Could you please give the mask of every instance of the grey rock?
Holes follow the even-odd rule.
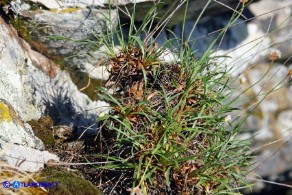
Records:
[[[190,43],[193,51],[196,51],[197,56],[202,56],[209,48],[209,47],[218,37],[221,31],[218,29],[223,29],[227,25],[230,20],[230,16],[224,15],[222,16],[217,16],[213,18],[207,18],[199,22],[196,27],[192,32],[192,30],[196,22],[196,19],[190,19],[185,22],[184,31],[183,33],[182,31],[183,27],[181,23],[174,26],[174,33],[177,37],[177,38],[182,39],[182,33],[184,37],[189,38],[193,41]],[[249,34],[248,33],[247,23],[241,22],[244,20],[238,19],[239,24],[229,28],[229,30],[225,33],[224,37],[220,43],[221,38],[215,44],[212,49],[215,50],[226,50],[234,48],[241,42],[247,38]],[[171,36],[170,38],[175,38]]]
[[[96,119],[101,112],[105,112],[108,110],[109,104],[103,101],[93,101],[86,95],[80,92],[76,86],[72,81],[69,74],[65,71],[61,71],[56,77],[52,79],[41,74],[37,75],[35,74],[33,78],[35,82],[34,81],[34,86],[36,89],[36,94],[42,97],[42,102],[40,103],[42,110],[42,114],[51,116],[54,121],[56,125],[63,125],[72,126],[80,133],[86,129],[89,133],[91,131],[96,132],[98,128],[96,121]]]
[[[35,106],[36,102],[40,101],[40,97],[34,95],[34,89],[31,85],[31,80],[30,75],[27,75],[27,65],[26,61],[28,57],[25,51],[22,47],[19,39],[17,34],[0,18],[0,83],[0,97],[10,103],[23,120],[25,121],[33,119],[40,117],[41,113],[39,108]]]
[[[108,0],[28,0],[31,2],[37,3],[49,9],[60,9],[68,7],[77,7],[81,8],[92,7],[105,7],[108,2]]]
[[[245,75],[247,82],[241,85],[243,91],[244,90],[249,89],[245,92],[245,96],[249,96],[251,98],[248,103],[245,100],[245,107],[248,107],[247,111],[248,109],[252,113],[246,121],[247,128],[254,130],[256,135],[254,138],[257,142],[261,142],[264,143],[272,139],[274,140],[281,139],[286,136],[282,133],[287,130],[287,121],[281,115],[277,120],[277,113],[281,110],[285,110],[292,106],[292,102],[289,97],[289,92],[286,87],[288,69],[283,65],[275,63],[272,67],[269,63],[260,63],[262,64],[257,64],[250,68],[245,71],[244,74]]]
[[[47,151],[41,151],[27,147],[20,145],[8,143],[0,139],[0,159],[8,164],[13,167],[18,167],[20,170],[30,172],[34,172],[38,171],[44,167],[48,160],[52,159],[56,161],[59,161],[59,157],[54,154],[52,154]]]
[[[280,131],[281,129],[281,135],[282,133],[283,137],[292,137],[292,110],[286,110],[278,114],[277,121],[277,126],[278,124]]]
[[[204,15],[212,16],[218,14],[224,13],[228,11],[230,12],[238,6],[239,2],[238,0],[223,0],[218,3],[214,1],[210,1],[209,5],[208,5],[206,11],[205,9]],[[147,13],[154,5],[157,1],[153,1],[145,1],[140,3],[136,5],[131,0],[132,3],[125,5],[131,14],[135,7],[135,21],[143,21]],[[173,10],[177,8],[181,1],[177,0],[172,1],[165,1],[158,5],[157,13],[158,11],[156,22],[160,20],[163,17],[168,17]],[[206,5],[207,5],[208,1],[194,0],[189,2],[187,13],[187,19],[197,19],[200,14]],[[176,12],[170,21],[169,20],[168,26],[172,26],[176,24],[184,22],[184,15],[186,6],[185,2]],[[130,18],[121,12],[121,18],[127,20]],[[123,6],[120,7],[123,8]],[[167,11],[170,10],[170,12]]]
[[[14,13],[15,15],[19,15],[21,12],[21,11],[25,10],[29,10],[30,9],[30,5],[26,3],[21,1],[22,0],[14,0],[16,1],[11,1],[8,9]]]
[[[107,108],[108,104],[102,101],[93,101],[86,95],[80,92],[76,86],[72,81],[68,73],[62,71],[53,63],[42,55],[31,49],[22,39],[18,37],[17,33],[0,18],[0,98],[9,102],[19,116],[19,118],[25,122],[33,119],[37,119],[42,115],[49,114],[56,118],[56,125],[69,125],[81,131],[94,124],[94,130],[97,130],[96,118],[100,112],[104,112]],[[29,127],[14,125],[13,127],[14,131],[10,131],[9,136],[4,140],[25,145],[39,149],[44,147],[32,142],[37,139],[33,137],[33,133]],[[5,134],[9,125],[5,120],[1,130]],[[17,139],[17,142],[13,142],[14,137],[18,134],[21,134],[21,138]],[[20,133],[19,129],[27,131],[26,133]],[[27,134],[32,137],[26,140]]]
[[[41,114],[40,108],[36,106],[38,101],[40,103],[40,96],[34,95],[34,87],[32,87],[31,76],[27,74],[27,66],[26,62],[28,57],[25,51],[21,46],[21,42],[18,38],[17,34],[0,18],[0,43],[1,47],[0,54],[0,99],[1,109],[0,130],[0,138],[8,142],[15,143],[34,148],[40,149],[44,149],[44,145],[34,134],[30,126],[25,121],[38,118]]]
[[[291,57],[292,47],[292,39],[291,41],[292,33],[292,28],[291,30],[292,21],[291,17],[292,11],[292,5],[290,0],[281,0],[277,1],[269,0],[262,0],[258,2],[251,5],[250,8],[254,15],[257,16],[254,21],[261,30],[267,33],[267,35],[272,41],[272,47],[279,49],[282,53],[282,60],[284,61],[290,57]]]
[[[41,51],[47,53],[47,55],[52,55],[66,57],[70,57],[74,55],[83,55],[78,53],[82,50],[84,54],[92,46],[91,42],[98,41],[99,36],[104,36],[104,34],[109,25],[106,17],[109,15],[109,11],[105,10],[91,9],[83,8],[85,9],[78,9],[76,12],[68,13],[60,11],[61,12],[56,12],[44,10],[34,11],[24,11],[22,14],[27,28],[31,30],[31,36],[33,40],[39,44],[44,46],[48,51]],[[113,9],[111,13],[115,13]]]
[[[230,16],[226,15],[222,15],[224,16],[208,17],[196,24],[196,19],[188,19],[183,28],[183,24],[177,24],[173,26],[172,31],[174,33],[168,33],[167,30],[163,30],[160,35],[156,38],[156,42],[161,46],[165,44],[169,44],[171,39],[172,41],[171,50],[176,51],[182,44],[182,38],[186,39],[190,38],[189,45],[197,56],[200,57],[208,50],[213,51],[213,56],[223,56],[219,58],[216,58],[217,62],[222,68],[226,68],[232,76],[238,76],[252,63],[258,62],[266,58],[268,51],[265,49],[270,46],[271,40],[265,36],[264,32],[257,28],[256,24],[252,23],[246,23],[241,19],[237,20],[238,24],[232,26],[216,41],[220,33],[220,29],[224,29],[230,20]],[[127,36],[128,29],[124,29],[124,37]],[[193,30],[194,24],[197,27]],[[212,48],[209,47],[215,42]],[[142,39],[146,35],[141,35]],[[182,31],[184,27],[184,33]]]
[[[116,10],[114,9],[110,11],[103,9],[98,9],[90,7],[91,8],[79,8],[74,12],[68,13],[64,10],[56,11],[41,10],[35,11],[23,11],[22,14],[27,29],[31,31],[32,47],[42,53],[51,59],[63,59],[65,66],[70,68],[75,67],[79,68],[81,71],[89,73],[91,69],[95,72],[90,73],[91,78],[103,79],[103,73],[108,73],[95,66],[104,55],[102,53],[95,51],[100,47],[99,43],[100,39],[104,36],[107,30],[111,26],[109,22],[113,22],[112,26],[116,23],[115,19],[109,21],[108,17],[111,12],[110,18],[116,18]]]
[[[34,134],[29,124],[23,122],[21,118],[18,115],[10,104],[6,101],[2,99],[0,99],[0,138],[5,141],[11,143],[18,144],[29,147],[43,150],[44,149],[44,145],[41,140],[34,136]]]
[[[251,166],[251,170],[254,170],[255,168],[255,173],[260,175],[263,177],[269,177],[274,176],[280,173],[285,171],[287,167],[286,168],[286,164],[281,158],[281,152],[278,152],[274,154],[273,155],[273,151],[264,151],[263,153],[256,158],[254,164],[252,168]]]

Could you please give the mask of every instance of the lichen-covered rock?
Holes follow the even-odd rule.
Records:
[[[33,119],[38,119],[41,115],[50,114],[56,119],[56,125],[69,125],[74,127],[83,126],[85,128],[95,123],[99,112],[103,112],[107,108],[108,104],[102,101],[93,101],[86,95],[80,92],[76,86],[72,81],[69,74],[60,70],[58,66],[50,60],[39,53],[31,49],[28,44],[19,38],[15,30],[8,25],[0,17],[0,97],[10,103],[23,121],[29,121]],[[8,122],[4,121],[3,126]]]
[[[30,43],[33,47],[47,56],[52,57],[56,56],[69,57],[86,53],[91,45],[90,42],[97,41],[98,37],[103,36],[109,26],[109,20],[105,17],[108,17],[110,12],[106,10],[90,9],[86,8],[82,9],[77,8],[73,11],[66,12],[66,10],[56,11],[43,10],[33,11],[24,11],[21,13],[23,22],[27,29],[27,30],[31,31],[30,35],[31,40]],[[110,13],[116,13],[113,9]]]
[[[81,71],[89,73],[91,77],[105,80],[103,74],[108,73],[97,66],[101,58],[105,57],[100,52],[96,52],[99,46],[95,45],[100,41],[98,39],[104,36],[107,29],[111,26],[110,22],[116,23],[116,9],[109,11],[105,9],[87,8],[78,8],[66,8],[58,10],[39,10],[35,11],[27,10],[22,11],[19,17],[12,22],[20,35],[26,39],[34,50],[38,51],[47,57],[57,62],[62,62],[68,68],[78,67]],[[35,59],[40,59],[32,51],[31,53]],[[111,12],[111,21],[108,17]]]
[[[23,122],[21,118],[18,115],[13,108],[8,102],[3,99],[0,99],[0,138],[5,141],[11,143],[19,144],[25,146],[38,149],[44,149],[44,145],[41,140],[34,136],[33,132],[29,124]]]
[[[35,102],[37,102],[41,100],[39,96],[34,96],[34,90],[31,85],[31,78],[28,74],[27,63],[28,58],[25,51],[21,46],[20,41],[16,32],[14,31],[0,18],[0,98],[4,99],[11,104],[23,120],[29,120],[40,117],[41,113],[39,109],[35,106]]]
[[[60,71],[59,67],[42,55],[31,49],[23,40],[19,38],[16,32],[0,18],[0,100],[0,119],[1,159],[6,161],[9,165],[18,165],[20,169],[33,172],[43,168],[47,160],[53,159],[58,161],[58,157],[47,152],[39,151],[44,149],[44,145],[41,140],[36,137],[30,126],[25,121],[38,118],[45,113],[53,114],[59,124],[69,124],[81,130],[93,124],[92,130],[97,131],[97,126],[95,123],[99,112],[103,111],[109,105],[101,101],[96,102],[89,99],[86,95],[82,94],[71,80],[69,74]]]

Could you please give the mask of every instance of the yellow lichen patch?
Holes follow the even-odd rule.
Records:
[[[7,105],[2,102],[0,102],[0,122],[5,121],[9,122],[12,121],[12,117],[10,113],[9,108]]]
[[[49,11],[56,13],[73,13],[78,11],[80,9],[78,8],[73,8],[68,7],[68,8],[61,9],[61,10],[56,9],[52,9]]]

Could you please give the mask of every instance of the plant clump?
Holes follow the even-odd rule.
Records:
[[[205,194],[225,191],[231,191],[242,183],[242,176],[244,172],[240,167],[248,161],[248,157],[242,153],[247,149],[246,143],[238,141],[235,137],[237,130],[227,131],[226,119],[226,113],[233,109],[221,105],[226,96],[222,95],[226,88],[226,73],[221,70],[210,71],[210,67],[216,66],[210,58],[199,60],[187,51],[181,62],[163,63],[158,58],[160,51],[154,43],[150,46],[143,47],[132,45],[128,46],[123,49],[114,57],[110,59],[111,75],[104,88],[99,88],[102,97],[111,103],[112,107],[109,113],[101,115],[98,119],[101,123],[100,139],[106,146],[100,146],[101,154],[96,156],[112,162],[99,168],[108,170],[107,174],[118,170],[121,176],[115,185],[103,185],[104,193],[108,193],[114,189],[119,193],[131,190],[131,194]],[[113,89],[113,96],[107,91]]]

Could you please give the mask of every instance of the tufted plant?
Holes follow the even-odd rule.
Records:
[[[97,120],[101,123],[100,141],[100,154],[95,154],[98,158],[111,162],[103,166],[97,167],[103,177],[111,178],[115,181],[111,184],[105,182],[102,186],[105,194],[115,191],[119,194],[129,191],[134,194],[236,194],[240,188],[248,186],[244,179],[251,157],[249,152],[249,141],[238,139],[243,119],[231,120],[230,112],[236,109],[230,106],[232,90],[229,86],[230,78],[228,73],[212,54],[211,49],[207,50],[201,58],[196,57],[195,53],[190,48],[191,42],[187,36],[184,40],[173,39],[161,46],[156,45],[155,37],[166,24],[169,17],[152,27],[152,18],[156,15],[155,6],[146,14],[144,21],[138,28],[134,24],[135,13],[129,14],[130,20],[130,29],[126,39],[122,31],[122,23],[108,32],[108,36],[102,40],[106,47],[105,53],[109,56],[109,66],[110,76],[104,87],[98,87],[101,98],[111,103],[111,108],[108,114],[101,114]],[[175,43],[180,45],[174,56],[178,56],[176,61],[163,61],[160,56],[166,52],[168,47]],[[232,25],[244,8],[244,2],[240,11],[234,14],[228,25]],[[225,32],[224,28],[219,37]],[[121,47],[116,47],[117,43]]]

